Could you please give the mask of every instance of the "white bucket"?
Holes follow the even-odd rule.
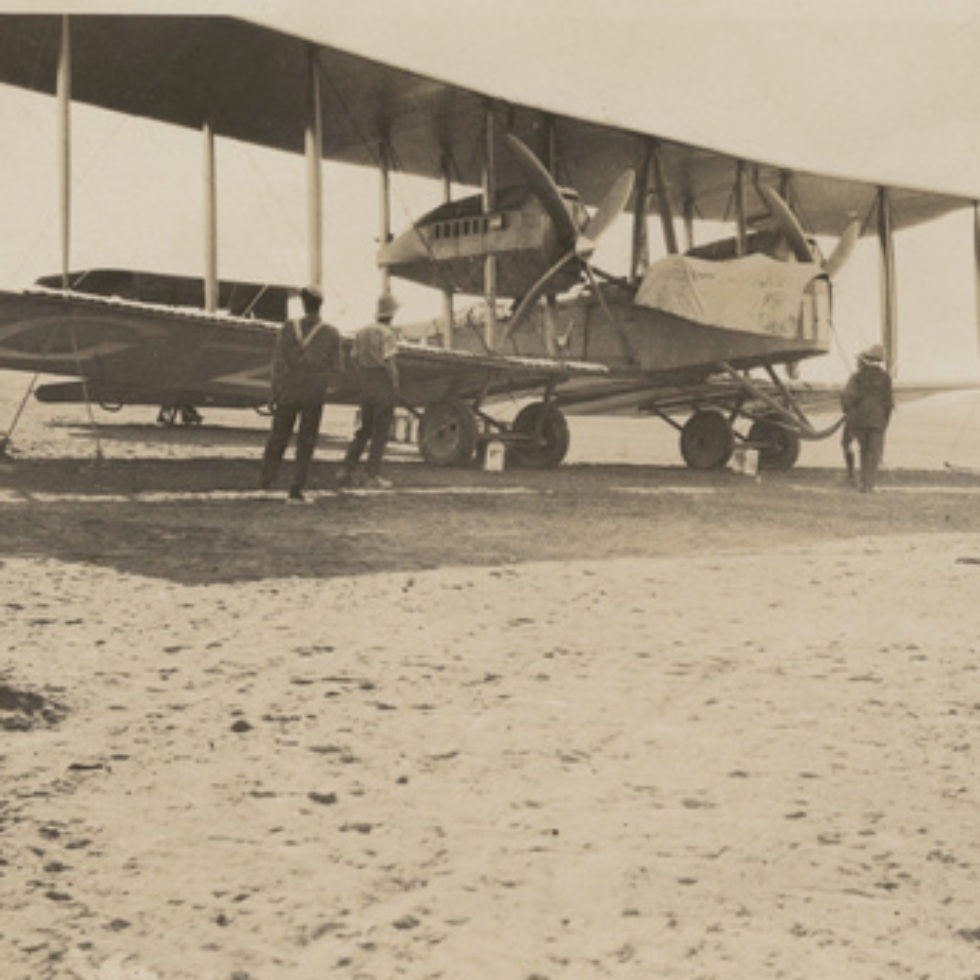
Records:
[[[503,443],[498,440],[492,440],[487,442],[483,470],[489,472],[502,472],[505,468],[505,448]]]
[[[741,448],[735,450],[732,459],[732,463],[734,471],[740,474],[753,477],[758,476],[758,450]]]

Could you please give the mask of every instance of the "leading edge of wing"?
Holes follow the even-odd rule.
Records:
[[[400,366],[426,365],[442,370],[457,368],[461,373],[473,371],[485,372],[489,370],[510,375],[515,378],[530,377],[541,377],[558,380],[575,376],[598,377],[608,377],[611,372],[609,366],[595,362],[491,353],[481,353],[436,347],[409,341],[398,341],[398,358]]]

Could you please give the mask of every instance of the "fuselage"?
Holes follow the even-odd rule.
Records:
[[[830,343],[831,285],[816,264],[788,263],[757,255],[737,260],[719,262],[675,256],[654,263],[636,288],[622,283],[600,283],[605,307],[591,291],[566,297],[552,307],[538,306],[511,336],[501,353],[534,356],[556,356],[577,361],[597,361],[617,371],[662,376],[704,376],[724,361],[738,368],[792,362],[828,352]],[[458,349],[483,350],[483,308],[477,306],[456,316],[451,344]],[[406,328],[406,335],[435,342],[440,328],[434,320],[430,327]]]

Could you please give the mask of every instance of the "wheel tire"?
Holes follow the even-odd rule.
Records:
[[[507,451],[508,464],[516,467],[529,468],[555,468],[562,462],[567,452],[571,440],[565,415],[553,405],[547,405],[543,402],[534,402],[522,408],[511,425],[511,431],[529,437],[534,435],[542,409],[546,412],[541,433],[543,442],[539,444],[516,442],[509,445]]]
[[[766,419],[758,419],[752,425],[748,434],[749,441],[762,444],[759,450],[759,468],[772,471],[788,470],[796,463],[800,452],[800,441],[798,435]]]
[[[427,406],[420,422],[418,439],[419,451],[425,461],[436,466],[463,466],[471,463],[477,442],[478,428],[476,417],[466,404],[456,399],[450,399]]]
[[[720,412],[713,410],[698,410],[690,417],[682,428],[680,440],[680,449],[682,457],[689,468],[696,470],[717,470],[726,466],[734,450],[734,435],[731,427],[727,420]]]

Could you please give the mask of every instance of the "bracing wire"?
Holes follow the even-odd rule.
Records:
[[[969,412],[965,413],[959,426],[955,434],[951,439],[947,453],[951,457],[957,452],[963,440],[965,434],[968,428],[972,431],[976,431],[976,427],[973,425],[980,401],[976,398],[972,398]]]
[[[76,369],[80,378],[88,417],[94,433],[96,446],[95,458],[97,465],[103,461],[103,454],[100,435],[100,430],[93,414],[87,377],[82,370],[80,355],[77,342],[77,337],[74,322],[69,327],[76,365]]]
[[[22,397],[9,427],[4,436],[0,437],[0,457],[7,456],[9,447],[15,430],[26,406],[27,402],[34,390],[42,371],[35,371]],[[49,330],[41,354],[41,361],[45,358],[50,350],[55,332],[53,325]]]

